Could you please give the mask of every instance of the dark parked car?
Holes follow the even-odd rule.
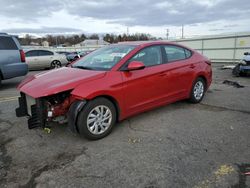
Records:
[[[28,70],[28,66],[25,62],[25,54],[20,45],[16,37],[5,33],[0,33],[0,83],[1,85],[1,80],[9,79],[14,77],[23,76],[27,74]]]
[[[79,53],[80,57],[83,57],[92,52],[94,50],[89,50],[87,51],[83,51]]]
[[[19,100],[19,108],[16,109],[16,116],[29,116],[28,122],[29,128],[41,127],[45,127],[49,121],[60,121],[60,119],[68,119],[68,123],[71,130],[80,134],[90,139],[99,139],[109,134],[116,122],[145,111],[180,100],[187,99],[194,103],[199,103],[203,98],[206,91],[210,85],[212,80],[212,71],[210,61],[199,53],[193,50],[181,45],[173,43],[160,41],[156,42],[139,42],[123,43],[116,45],[112,45],[98,49],[72,64],[73,66],[38,74],[40,76],[32,76],[23,81],[17,88],[21,93]]]
[[[92,52],[94,50],[90,50],[86,51],[78,52],[73,52],[69,54],[65,55],[67,56],[67,60],[70,62],[72,62],[82,57],[83,57],[88,54]]]
[[[55,53],[62,54],[66,55],[66,56],[70,54],[70,52],[62,51],[58,51]]]
[[[69,62],[75,61],[76,59],[80,58],[80,57],[79,53],[81,52],[72,52],[68,54],[67,53],[66,57]]]
[[[244,55],[243,59],[235,66],[232,72],[233,74],[234,75],[238,77],[239,76],[249,76],[250,74],[250,52],[245,52]]]

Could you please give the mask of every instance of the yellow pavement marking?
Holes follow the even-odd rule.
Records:
[[[218,170],[214,172],[215,177],[218,179],[223,176],[231,173],[235,170],[232,166],[226,165],[222,165]]]
[[[12,97],[0,97],[0,103],[3,102],[13,101],[18,99],[19,96],[14,96]]]
[[[211,176],[207,178],[198,184],[199,185],[194,186],[194,188],[210,188],[214,187],[214,185],[219,183],[223,178],[224,177],[233,173],[237,171],[236,170],[233,166],[224,164],[225,165],[221,165],[217,170],[213,172]]]

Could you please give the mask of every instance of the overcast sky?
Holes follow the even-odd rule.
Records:
[[[125,0],[104,0],[100,1],[94,0],[24,0],[0,0],[1,9],[0,14],[0,31],[14,34],[31,33],[38,35],[48,34],[95,33],[113,33],[118,34],[123,33],[127,33],[127,28],[129,28],[129,33],[148,33],[157,37],[166,37],[166,31],[168,28],[170,37],[177,37],[181,35],[181,25],[184,25],[184,36],[207,35],[225,33],[232,33],[250,31],[250,5],[249,0],[156,0],[135,0],[131,1]]]

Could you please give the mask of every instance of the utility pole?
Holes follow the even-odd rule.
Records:
[[[127,37],[129,34],[129,27],[127,27]]]
[[[57,34],[56,37],[56,48],[58,45]]]
[[[166,29],[166,35],[168,41],[169,38],[169,29]]]
[[[181,37],[183,40],[184,36],[184,25],[182,23],[182,37]]]

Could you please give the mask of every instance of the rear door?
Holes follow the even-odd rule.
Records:
[[[38,54],[38,50],[31,50],[25,53],[26,58],[26,62],[28,65],[29,69],[35,69],[39,68],[38,63],[38,61],[37,63],[39,57]]]
[[[44,50],[39,50],[38,66],[41,68],[46,68],[50,67],[51,62],[53,61],[54,53],[50,51]]]
[[[193,77],[195,73],[194,72],[195,69],[197,65],[195,62],[192,62],[192,52],[189,50],[185,48],[179,46],[173,45],[163,45],[162,47],[163,49],[164,65],[163,69],[165,72],[164,80],[165,79],[164,83],[166,83],[164,86],[166,95],[169,99],[176,100],[187,96],[190,88],[190,85],[192,85]]]

